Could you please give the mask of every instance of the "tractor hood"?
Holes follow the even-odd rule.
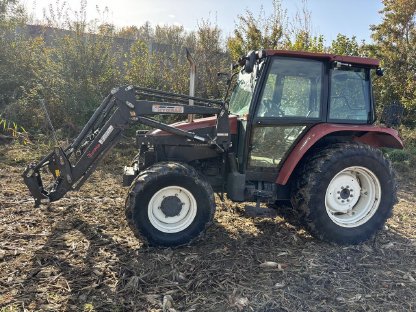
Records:
[[[196,119],[191,122],[184,121],[171,124],[171,126],[182,130],[189,131],[201,129],[212,128],[216,126],[217,118],[215,115],[210,117]],[[232,135],[237,133],[237,115],[230,115],[229,118],[230,134]],[[150,131],[146,135],[159,136],[169,136],[173,134],[158,129]]]

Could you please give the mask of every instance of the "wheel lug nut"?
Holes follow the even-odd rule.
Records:
[[[344,189],[344,186],[341,186],[341,189]]]
[[[347,203],[348,202],[351,200],[347,199]]]
[[[340,201],[343,203],[346,201],[344,200]]]
[[[350,195],[350,197],[353,197],[353,195]]]
[[[347,184],[346,188],[348,189],[349,187]]]
[[[337,191],[337,194],[340,194],[340,191]]]

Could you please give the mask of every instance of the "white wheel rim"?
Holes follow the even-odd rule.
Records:
[[[193,195],[185,188],[178,186],[169,186],[160,190],[153,195],[149,202],[148,209],[148,216],[151,224],[158,230],[165,233],[177,233],[187,228],[192,223],[195,218],[197,210],[197,204]],[[166,205],[166,201],[170,199],[179,203],[182,207],[177,209],[178,213],[174,215],[169,215],[173,213],[166,213],[168,209],[172,209]]]
[[[359,226],[367,222],[375,213],[380,205],[381,197],[381,188],[379,180],[373,172],[367,168],[356,166],[345,168],[341,171],[332,179],[327,188],[325,198],[325,204],[327,213],[331,220],[340,226],[350,228]]]

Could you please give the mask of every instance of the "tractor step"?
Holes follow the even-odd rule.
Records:
[[[124,167],[123,178],[123,187],[130,186],[138,174],[138,171],[133,167],[126,166]]]
[[[246,205],[245,208],[244,215],[249,217],[268,218],[274,218],[278,215],[276,210],[271,208],[263,208],[254,206]]]

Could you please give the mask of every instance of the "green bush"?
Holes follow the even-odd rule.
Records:
[[[386,154],[391,161],[394,162],[402,162],[407,161],[409,160],[411,155],[410,154],[407,150],[389,150]]]

